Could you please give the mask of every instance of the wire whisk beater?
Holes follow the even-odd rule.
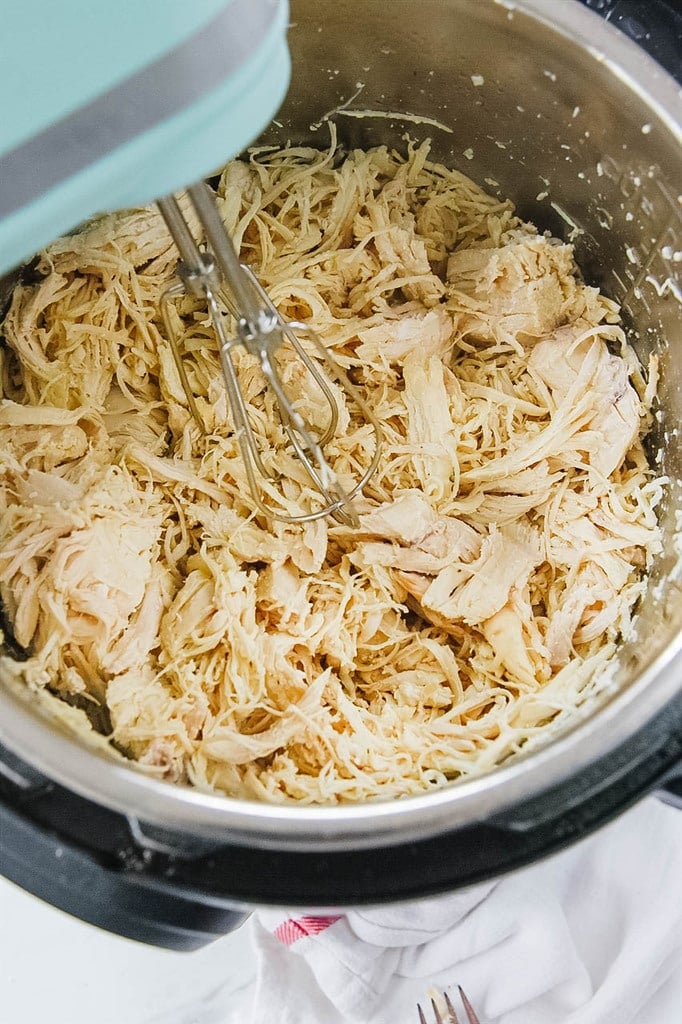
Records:
[[[251,270],[241,263],[221,219],[211,190],[202,183],[188,188],[188,195],[206,237],[206,250],[200,248],[175,197],[170,196],[158,201],[159,208],[179,251],[178,280],[165,291],[160,304],[165,330],[190,410],[200,430],[204,427],[188,377],[170,310],[171,303],[187,294],[204,299],[218,341],[222,374],[253,502],[257,509],[270,518],[290,523],[303,523],[329,516],[344,524],[356,527],[360,524],[352,500],[361,492],[377,469],[382,445],[382,428],[357,389],[324,346],[313,329],[305,323],[285,321]],[[273,394],[283,429],[313,491],[320,497],[320,507],[289,515],[265,498],[268,484],[276,483],[280,474],[267,466],[249,416],[233,356],[234,349],[240,346],[256,359],[265,382]],[[350,489],[343,486],[323,451],[338,431],[339,407],[331,382],[339,386],[374,433],[374,449],[366,469]],[[327,413],[323,427],[318,427],[302,418],[287,390],[278,361],[285,345],[296,355],[322,399]],[[221,302],[231,316],[237,328],[229,331]]]

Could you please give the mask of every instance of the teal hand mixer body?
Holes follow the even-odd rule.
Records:
[[[286,0],[87,0],[42,1],[37,4],[10,4],[5,10],[0,55],[0,90],[13,101],[6,105],[0,130],[0,274],[32,256],[39,248],[96,213],[156,202],[179,249],[178,280],[163,297],[162,308],[184,291],[204,298],[216,332],[226,389],[254,503],[266,516],[296,522],[330,515],[344,523],[358,523],[352,500],[377,468],[382,430],[358,394],[308,325],[285,323],[253,275],[240,263],[209,191],[200,180],[248,145],[272,119],[287,89],[290,67],[286,38],[288,7]],[[290,515],[265,500],[259,476],[274,477],[264,466],[242,397],[232,355],[234,345],[242,345],[257,358],[269,386],[273,389],[286,433],[319,500],[312,507]],[[326,460],[323,448],[336,429],[337,407],[325,371],[337,380],[376,433],[375,457],[352,489],[343,488]],[[304,422],[287,395],[277,368],[277,351],[284,345],[292,346],[329,404],[329,421],[321,434]],[[173,194],[186,187],[207,242],[199,246]],[[201,425],[168,315],[163,318],[190,408]]]

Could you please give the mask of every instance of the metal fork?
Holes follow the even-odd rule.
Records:
[[[446,991],[443,996],[447,1011],[447,1019],[443,1018],[441,1011],[435,999],[431,998],[431,1004],[434,1016],[434,1024],[460,1024],[460,1019],[457,1014],[450,998]],[[466,995],[459,985],[458,989],[462,1003],[467,1016],[468,1024],[480,1024],[480,1021]],[[427,1020],[421,1005],[417,1004],[417,1008],[419,1016],[419,1024],[428,1024]]]

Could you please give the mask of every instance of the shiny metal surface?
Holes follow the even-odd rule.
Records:
[[[661,511],[666,547],[654,570],[633,637],[622,646],[610,695],[599,709],[551,744],[486,776],[426,795],[389,803],[330,808],[280,807],[230,800],[157,782],[45,725],[31,695],[0,686],[0,739],[15,752],[79,793],[150,822],[263,846],[315,847],[374,846],[430,835],[488,817],[569,777],[576,769],[628,739],[665,709],[682,688],[682,605],[680,551],[675,542],[675,510],[680,507],[682,464],[678,432],[682,414],[682,294],[679,277],[682,257],[682,105],[677,85],[630,41],[575,2],[462,0],[341,0],[321,6],[317,0],[293,0],[290,40],[294,65],[293,85],[276,122],[262,141],[328,143],[327,119],[334,118],[343,145],[404,144],[401,137],[432,138],[435,156],[516,201],[520,212],[542,227],[573,240],[585,277],[621,301],[642,362],[654,350],[661,358],[660,410],[651,452],[671,480],[666,507]]]
[[[223,224],[210,187],[202,181],[186,190],[204,232],[209,251],[204,253],[195,239],[175,196],[162,197],[157,204],[181,257],[176,270],[180,280],[170,285],[162,295],[160,304],[165,331],[193,419],[202,433],[204,426],[187,375],[169,306],[185,293],[204,299],[218,345],[226,393],[254,507],[270,519],[292,524],[310,522],[329,516],[355,529],[361,524],[352,501],[376,471],[381,454],[382,428],[356,388],[319,339],[311,325],[284,320],[250,268],[242,264]],[[273,394],[280,421],[312,487],[321,501],[313,509],[287,514],[273,501],[265,501],[265,483],[283,483],[279,475],[265,467],[248,413],[232,351],[240,345],[257,360],[264,382]],[[328,462],[323,449],[335,434],[340,410],[330,383],[336,380],[374,433],[374,454],[353,489],[346,491]],[[278,364],[283,346],[288,345],[307,372],[309,389],[326,403],[327,421],[321,432],[300,415],[287,391]],[[234,320],[236,331],[228,332],[221,299]],[[314,357],[302,345],[300,337],[308,338]]]

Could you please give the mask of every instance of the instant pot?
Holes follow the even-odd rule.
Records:
[[[88,922],[134,939],[174,949],[193,949],[238,926],[253,905],[280,904],[319,909],[402,900],[455,889],[510,871],[585,836],[652,790],[682,807],[682,548],[679,519],[682,466],[678,430],[682,409],[682,282],[682,138],[680,93],[682,14],[673,0],[430,0],[292,0],[290,40],[294,71],[290,95],[262,141],[328,145],[327,120],[335,120],[341,144],[348,147],[431,137],[435,157],[516,202],[519,214],[573,242],[584,276],[618,301],[641,361],[658,352],[661,377],[650,455],[670,481],[660,517],[665,540],[632,634],[622,642],[610,685],[600,704],[550,744],[476,779],[405,800],[344,807],[271,806],[228,799],[158,782],[100,750],[88,748],[45,716],[32,699],[0,676],[0,872],[23,888]]]

